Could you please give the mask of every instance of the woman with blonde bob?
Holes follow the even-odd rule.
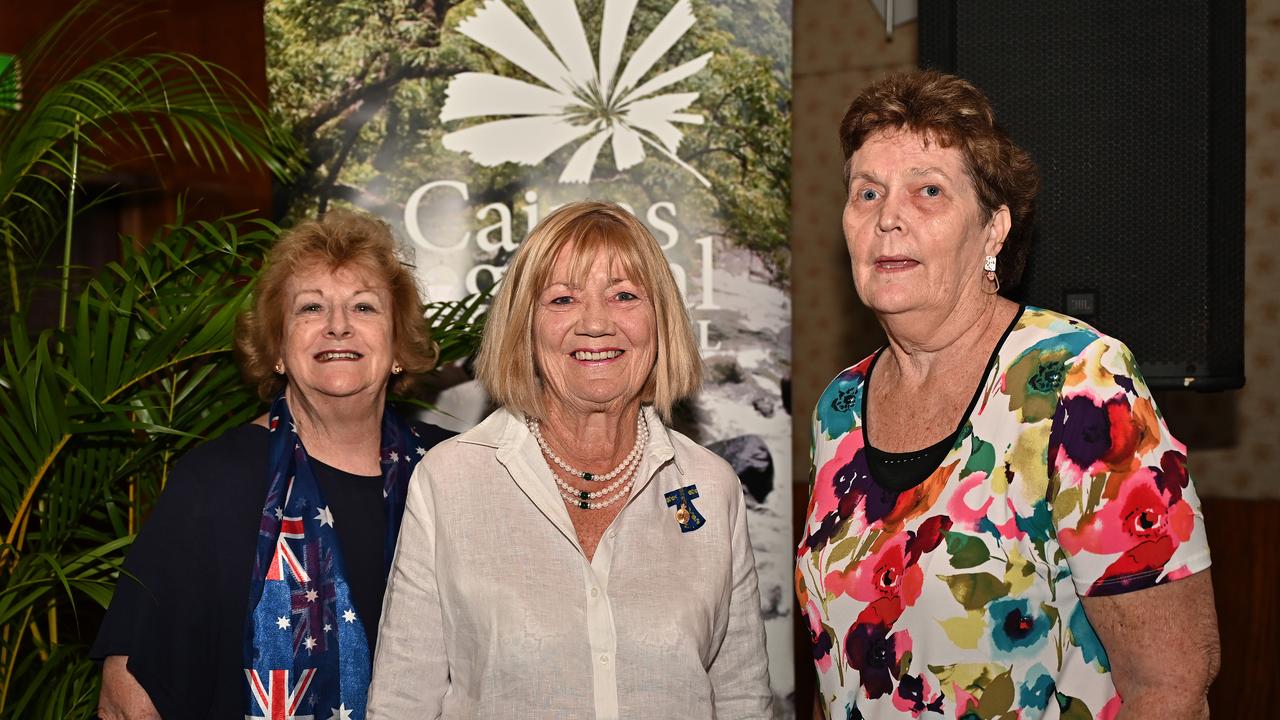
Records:
[[[702,370],[687,315],[666,259],[645,226],[613,203],[579,202],[555,210],[535,228],[512,260],[489,314],[476,374],[500,408],[475,428],[434,448],[415,471],[384,605],[368,718],[771,718],[771,700],[755,569],[740,483],[726,463],[667,426],[673,404],[697,391]]]

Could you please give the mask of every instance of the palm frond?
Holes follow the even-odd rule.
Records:
[[[262,103],[239,78],[221,66],[181,52],[134,54],[83,38],[102,38],[138,15],[139,2],[127,12],[105,7],[97,0],[84,0],[18,56],[9,69],[21,66],[26,76],[41,78],[39,96],[25,99],[18,111],[0,113],[0,278],[6,286],[0,296],[0,312],[18,311],[30,302],[31,286],[19,280],[41,264],[50,245],[59,243],[70,214],[73,219],[93,204],[72,204],[78,177],[101,177],[110,170],[109,161],[129,151],[158,165],[162,159],[221,170],[235,166],[266,169],[280,180],[289,180],[301,167],[302,154],[288,130],[272,119]]]
[[[467,357],[475,353],[483,333],[485,314],[490,297],[488,292],[480,292],[457,301],[434,302],[427,305],[426,314],[432,337],[439,347],[438,365],[445,365]]]
[[[33,681],[34,666],[24,665],[32,653],[49,654],[58,617],[69,623],[81,609],[79,599],[105,606],[137,519],[163,484],[173,457],[194,443],[250,419],[259,409],[259,400],[237,380],[231,352],[235,318],[249,298],[254,270],[279,231],[268,223],[237,217],[218,222],[166,227],[140,249],[128,242],[122,260],[104,267],[76,298],[67,330],[32,332],[18,315],[11,320],[11,337],[0,341],[0,507],[9,525],[0,552],[0,625],[8,629],[0,643],[1,670]]]

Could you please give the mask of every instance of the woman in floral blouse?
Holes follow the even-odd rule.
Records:
[[[1218,645],[1203,517],[1186,469],[1185,447],[1171,436],[1126,346],[1078,320],[1004,299],[997,292],[1018,280],[1027,251],[1030,218],[1038,184],[1035,165],[996,124],[987,98],[966,81],[932,71],[894,76],[869,87],[851,106],[841,125],[848,197],[843,222],[857,292],[885,328],[889,345],[835,377],[818,402],[813,421],[813,489],[798,551],[797,590],[811,638],[820,687],[818,704],[831,718],[1207,718],[1206,691],[1217,669]]]

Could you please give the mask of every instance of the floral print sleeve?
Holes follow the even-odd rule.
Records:
[[[818,676],[823,708],[831,718],[964,718],[968,720],[1059,718],[1111,720],[1120,708],[1106,653],[1084,612],[1080,598],[1140,590],[1203,570],[1210,561],[1198,499],[1186,471],[1186,449],[1169,433],[1127,348],[1083,323],[1052,311],[1022,308],[993,355],[986,376],[947,456],[918,486],[895,488],[872,477],[863,429],[862,400],[875,359],[868,358],[838,375],[822,395],[813,415],[811,495],[797,553],[796,589]]]
[[[1200,505],[1186,470],[1186,448],[1172,436],[1159,413],[1127,347],[1103,337],[1088,346],[1068,372],[1049,435],[1048,453],[1055,492],[1053,511],[1059,543],[1066,556],[1077,593],[1082,596],[1112,595],[1147,588],[1206,569],[1210,562]]]

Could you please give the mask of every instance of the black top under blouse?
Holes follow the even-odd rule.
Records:
[[[953,447],[959,430],[924,449],[905,452],[887,452],[871,446],[867,446],[868,467],[875,482],[885,489],[895,492],[901,492],[912,488],[922,483],[941,465],[947,454]]]
[[[258,528],[268,486],[269,430],[254,424],[233,429],[183,455],[172,471],[169,482],[126,558],[122,575],[89,656],[98,661],[110,655],[129,655],[128,668],[149,695],[162,718],[243,718],[243,642]],[[321,494],[331,510],[353,602],[363,622],[372,656],[386,583],[385,518],[382,477],[353,475],[312,460],[312,468]],[[415,422],[423,448],[429,448],[454,433]]]
[[[1025,310],[1025,305],[1020,305],[990,354],[983,373],[967,407],[961,416],[955,430],[946,437],[923,449],[905,452],[887,452],[870,445],[867,416],[867,399],[870,395],[870,383],[874,367],[887,348],[882,348],[876,352],[864,378],[859,413],[862,423],[863,440],[867,455],[868,468],[873,481],[884,489],[897,493],[903,492],[919,485],[929,478],[941,465],[959,438],[962,431],[968,423],[982,391],[998,359],[999,351]]]

